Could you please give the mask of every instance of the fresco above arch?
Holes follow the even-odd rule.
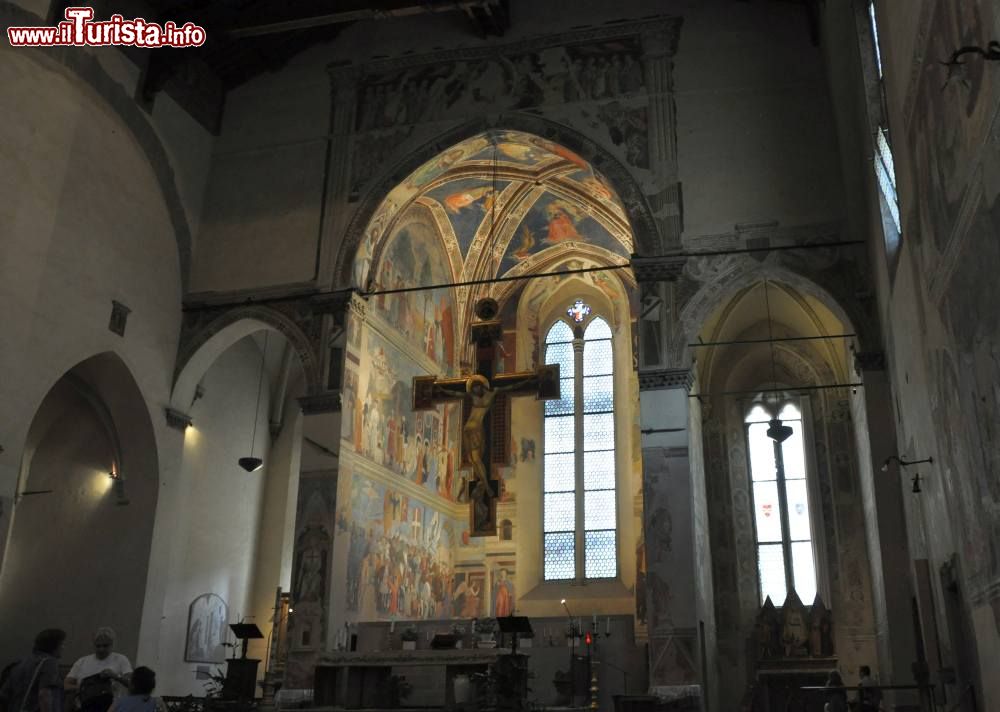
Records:
[[[495,219],[511,245],[498,267],[500,273],[552,244],[571,241],[592,243],[628,258],[632,251],[625,211],[611,184],[578,154],[549,140],[523,132],[498,130],[477,135],[448,148],[413,172],[389,193],[369,224],[355,261],[354,283],[363,289],[367,284],[372,260],[380,253],[380,244],[397,234],[393,225],[404,220],[408,206],[418,199],[422,205],[438,205],[450,223],[458,245],[459,263],[482,251],[473,249],[477,235],[485,236],[490,229],[482,223]],[[457,273],[475,271],[462,264]],[[375,278],[384,287],[385,279]]]

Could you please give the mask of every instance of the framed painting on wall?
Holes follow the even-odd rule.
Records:
[[[189,606],[185,652],[185,662],[222,663],[226,657],[225,643],[228,631],[228,605],[219,595],[212,593],[204,593],[195,598]]]

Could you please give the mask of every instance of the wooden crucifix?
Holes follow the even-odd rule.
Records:
[[[458,377],[416,376],[413,380],[413,410],[429,410],[444,402],[459,400],[464,402],[462,441],[464,460],[472,467],[474,478],[468,485],[468,497],[470,504],[470,536],[496,535],[496,503],[499,496],[499,482],[492,474],[492,466],[498,459],[493,457],[493,445],[498,434],[502,436],[501,450],[506,454],[509,410],[506,406],[506,397],[534,395],[541,400],[558,399],[560,395],[559,365],[544,365],[533,371],[494,374],[498,344],[502,336],[502,324],[495,317],[499,310],[493,299],[482,299],[475,307],[480,320],[472,325],[470,339],[476,346],[477,373]]]

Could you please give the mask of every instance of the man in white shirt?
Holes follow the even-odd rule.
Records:
[[[859,671],[859,700],[861,712],[876,712],[880,709],[882,694],[877,682],[872,677],[869,665],[861,665]]]
[[[128,693],[128,679],[132,671],[131,663],[126,656],[113,651],[115,633],[110,627],[102,627],[97,630],[94,637],[94,653],[80,658],[74,663],[65,680],[64,687],[69,694],[77,696],[80,709],[86,712],[105,712],[116,698]]]

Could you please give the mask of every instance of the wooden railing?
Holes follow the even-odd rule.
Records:
[[[935,712],[934,697],[934,685],[882,685],[860,686],[850,687],[807,686],[798,688],[805,696],[799,709],[806,709],[806,698],[815,695],[820,695],[836,691],[842,691],[848,694],[852,691],[857,693],[856,698],[849,703],[851,711],[855,709],[860,710],[860,700],[864,698],[866,694],[872,691],[915,691],[919,694],[921,709],[927,712]]]

